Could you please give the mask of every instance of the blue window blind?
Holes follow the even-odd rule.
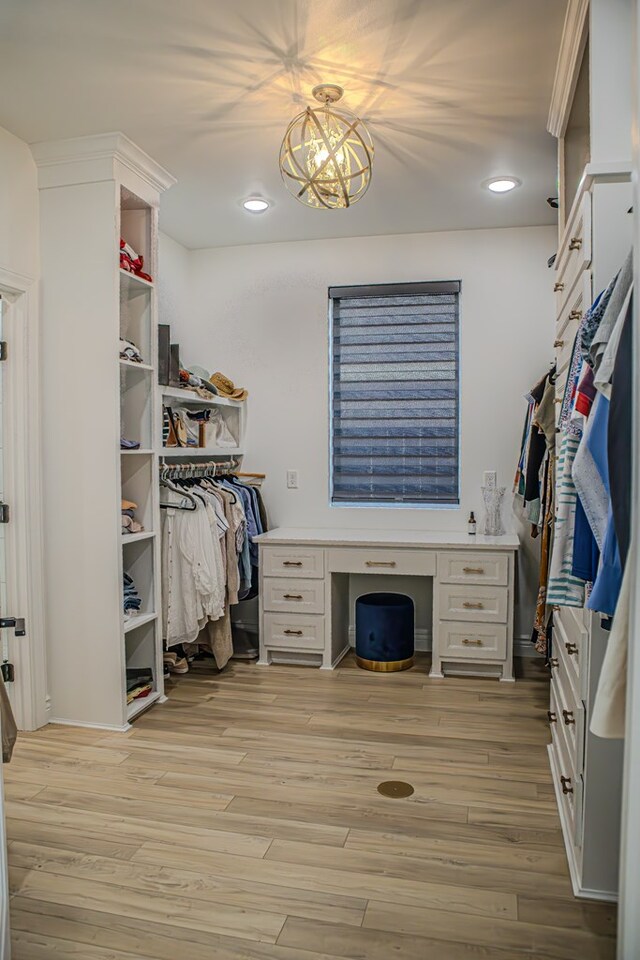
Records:
[[[333,288],[329,289],[331,325],[331,454],[332,502],[336,504],[458,504],[459,494],[459,281]]]

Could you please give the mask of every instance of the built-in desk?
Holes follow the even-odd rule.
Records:
[[[260,665],[267,665],[273,660],[313,665],[332,670],[349,650],[349,574],[378,574],[429,577],[433,582],[433,653],[430,677],[443,677],[443,668],[468,673],[499,675],[501,680],[512,680],[515,556],[520,543],[515,535],[492,537],[462,533],[392,532],[334,529],[278,528],[255,538],[260,547]]]

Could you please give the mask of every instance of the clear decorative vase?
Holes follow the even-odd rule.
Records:
[[[506,489],[505,487],[488,487],[484,486],[481,488],[485,511],[485,515],[484,534],[488,536],[501,536],[505,531],[502,519],[503,502]]]

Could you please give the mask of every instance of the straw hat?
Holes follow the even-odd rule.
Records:
[[[245,400],[248,395],[248,391],[243,388],[236,388],[234,384],[230,379],[220,372],[216,372],[210,377],[210,381],[217,389],[220,395],[228,397],[237,400]]]

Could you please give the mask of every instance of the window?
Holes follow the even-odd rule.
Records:
[[[459,375],[458,317],[459,281],[333,288],[329,289],[331,334],[331,500],[333,504],[370,505],[452,505],[458,503]]]

